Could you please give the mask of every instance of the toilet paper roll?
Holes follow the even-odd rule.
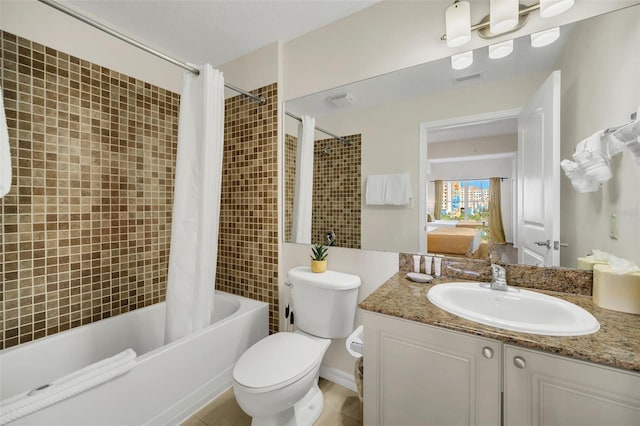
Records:
[[[364,343],[363,340],[363,325],[359,325],[346,339],[346,348],[349,354],[355,358],[359,358],[363,356]]]

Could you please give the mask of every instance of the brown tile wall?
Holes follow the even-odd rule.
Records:
[[[332,138],[315,141],[314,156],[314,167],[312,229],[312,242],[325,243],[325,232],[332,230],[336,236],[336,246],[361,249],[361,134],[344,137],[352,143],[349,147]],[[295,185],[296,150],[297,138],[291,135],[285,135],[285,214],[284,227],[285,241],[291,241],[291,231]],[[322,152],[328,146],[328,153]]]
[[[216,289],[267,302],[270,307],[269,329],[272,333],[278,331],[278,234],[277,219],[278,180],[277,153],[278,148],[277,127],[277,84],[274,83],[251,92],[264,96],[267,101],[263,106],[242,96],[237,96],[227,100],[225,108],[225,142],[224,151],[219,246]]]
[[[314,151],[313,209],[312,216],[312,243],[324,243],[326,231],[334,231],[336,238],[335,246],[361,249],[361,134],[344,136],[352,144],[348,146],[332,138],[316,141]],[[328,147],[328,152],[322,151]]]
[[[5,348],[161,301],[164,297],[169,246],[179,95],[8,33],[0,32],[1,75],[13,163],[13,188],[0,202],[0,270],[2,314],[1,341]]]

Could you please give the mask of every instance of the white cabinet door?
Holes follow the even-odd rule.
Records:
[[[504,372],[505,426],[524,426],[528,425],[545,426],[604,426],[640,425],[640,378],[639,374],[511,346],[505,344],[504,361],[505,365]]]
[[[488,425],[495,426],[500,424],[501,384],[501,343],[493,340],[472,336],[365,311],[364,318],[365,341],[364,368],[364,424],[368,426],[380,425],[397,426],[436,425],[441,426]]]

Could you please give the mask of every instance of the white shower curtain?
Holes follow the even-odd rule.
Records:
[[[10,152],[8,131],[5,114],[2,89],[0,86],[0,199],[9,192],[11,186],[12,170]]]
[[[292,241],[298,243],[311,243],[312,201],[314,157],[314,141],[315,119],[308,116],[302,116],[298,129],[298,135],[296,160],[295,189],[292,226]]]
[[[207,65],[201,67],[199,77],[189,72],[184,73],[179,118],[177,159],[166,303],[165,343],[169,343],[208,325],[212,314],[217,255],[224,129],[224,81],[222,73]]]

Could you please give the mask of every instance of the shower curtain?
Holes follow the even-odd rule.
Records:
[[[308,116],[302,116],[298,129],[298,138],[296,158],[295,187],[292,227],[292,241],[298,243],[311,243],[312,215],[313,167],[314,169],[314,141],[315,119]]]
[[[10,152],[8,130],[5,115],[3,95],[1,86],[0,89],[0,199],[10,191],[12,176],[12,170]]]
[[[224,129],[224,81],[222,73],[207,64],[200,68],[199,77],[187,71],[183,77],[183,88],[180,103],[177,158],[169,265],[166,300],[165,342],[169,343],[210,324],[213,304],[217,256]]]

